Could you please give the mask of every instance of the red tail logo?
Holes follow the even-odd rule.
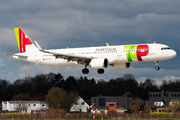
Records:
[[[25,34],[21,28],[14,28],[15,33],[18,45],[19,49],[19,50],[21,53],[26,52],[26,45],[30,45],[33,44],[26,34]]]

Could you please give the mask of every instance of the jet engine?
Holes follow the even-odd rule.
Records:
[[[108,65],[108,60],[105,58],[98,58],[96,59],[92,59],[90,63],[89,62],[89,66],[93,67],[91,68],[94,69],[102,69],[107,67]]]
[[[115,63],[111,65],[116,69],[122,69],[129,68],[130,67],[130,63]]]

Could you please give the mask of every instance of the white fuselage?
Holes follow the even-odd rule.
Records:
[[[108,62],[108,64],[123,63],[139,62],[158,61],[167,60],[175,57],[176,56],[176,52],[168,47],[167,45],[161,44],[144,44],[140,45],[126,45],[112,46],[94,47],[74,48],[61,49],[57,49],[47,50],[53,52],[67,54],[73,56],[85,56],[95,58],[107,58]],[[32,52],[21,53],[17,53],[17,55],[25,55],[29,57],[27,57],[13,56],[13,58],[19,59],[25,61],[44,65],[57,66],[65,66],[80,65],[75,61],[67,61],[69,60],[57,58],[52,54],[41,52],[37,49]],[[144,46],[148,46],[148,48],[143,48],[143,45]],[[138,46],[142,46],[142,47],[140,47]]]

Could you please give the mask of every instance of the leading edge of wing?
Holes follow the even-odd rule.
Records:
[[[76,55],[71,55],[62,53],[52,52],[54,51],[43,50],[39,50],[46,53],[54,54],[52,55],[57,56],[62,57],[60,56],[64,57],[62,56],[67,57],[71,57],[83,59],[93,59],[95,57],[90,56]]]
[[[91,59],[94,58],[90,56],[76,55],[72,55],[61,53],[59,53],[47,50],[43,50],[40,45],[39,45],[37,41],[35,41],[35,43],[39,51],[46,53],[53,54],[55,56],[59,55],[60,56],[74,57],[78,58],[87,59]]]

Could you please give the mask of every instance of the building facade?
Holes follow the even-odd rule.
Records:
[[[152,112],[163,112],[165,108],[169,106],[170,105],[171,105],[170,101],[172,100],[170,99],[179,99],[180,101],[180,92],[167,92],[161,91],[163,92],[149,92],[149,99],[150,107]]]
[[[30,113],[35,111],[38,110],[44,110],[49,108],[45,101],[2,101],[2,111],[8,111],[10,112],[17,111]]]
[[[106,114],[108,109],[109,109],[108,106],[115,108],[116,106],[117,112],[118,112],[122,111],[120,112],[127,111],[129,108],[129,102],[128,97],[118,96],[95,96],[97,97],[92,97],[91,100],[91,104],[95,104],[96,110],[97,111],[104,111]],[[112,103],[114,104],[109,104]]]

